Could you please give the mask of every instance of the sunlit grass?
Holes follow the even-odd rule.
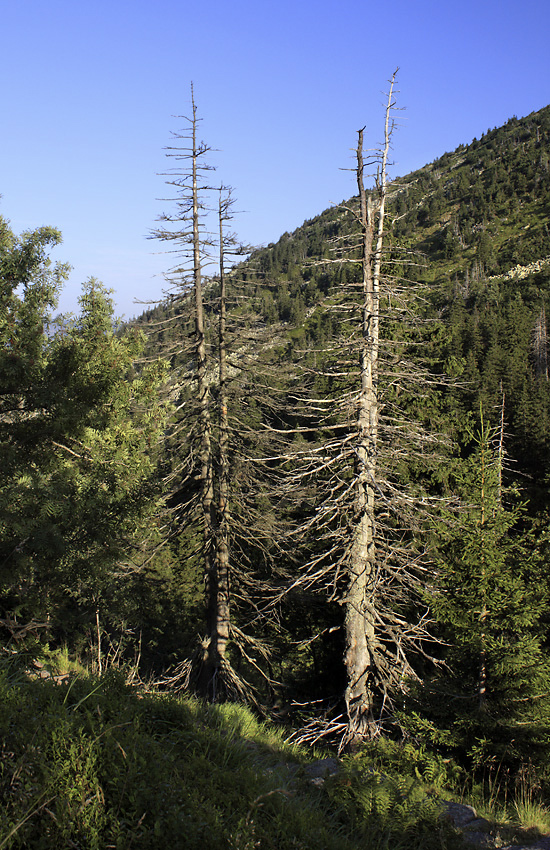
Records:
[[[343,761],[340,773],[320,785],[313,785],[304,767],[320,754],[285,742],[283,729],[261,720],[245,707],[231,704],[209,706],[195,699],[129,686],[122,671],[111,670],[101,677],[79,674],[61,679],[6,676],[0,668],[0,735],[4,748],[2,780],[11,793],[0,800],[0,846],[49,850],[62,846],[77,846],[83,850],[102,850],[108,846],[148,850],[184,846],[188,850],[246,850],[258,847],[292,850],[438,850],[449,846],[449,829],[438,820],[439,809],[417,775],[401,776],[397,770],[409,771],[410,759],[398,763],[392,754],[381,774],[370,757]]]

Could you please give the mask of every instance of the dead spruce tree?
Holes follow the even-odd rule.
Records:
[[[230,588],[229,584],[230,554],[229,453],[228,384],[227,349],[227,304],[225,260],[226,256],[226,242],[224,224],[230,218],[231,197],[229,193],[224,196],[220,188],[218,211],[219,235],[219,289],[218,367],[219,372],[218,424],[219,432],[218,481],[216,560],[214,579],[216,586],[210,596],[210,603],[215,609],[209,616],[214,628],[211,633],[210,652],[213,657],[210,666],[214,668],[225,661],[227,645],[230,634]]]
[[[247,273],[242,265],[234,262],[250,252],[229,229],[233,216],[234,200],[229,189],[222,187],[219,192],[218,211],[219,265],[208,302],[213,313],[218,313],[217,374],[214,393],[217,404],[215,439],[217,449],[214,481],[217,507],[215,535],[216,545],[213,603],[210,651],[219,666],[220,658],[226,670],[226,690],[231,697],[239,697],[255,703],[271,690],[267,612],[272,613],[269,603],[276,593],[275,586],[279,581],[277,559],[284,524],[275,507],[278,473],[270,461],[275,441],[272,434],[261,428],[262,416],[272,416],[275,403],[269,390],[274,369],[266,352],[276,344],[279,331],[266,327],[257,310],[249,287],[243,278]],[[237,675],[227,659],[227,646],[241,674]],[[275,370],[280,380],[280,364]]]
[[[171,375],[168,387],[175,409],[172,428],[167,438],[167,472],[165,481],[169,494],[168,532],[181,541],[179,548],[188,568],[199,563],[204,589],[205,633],[200,645],[176,670],[169,680],[175,686],[189,687],[212,701],[254,698],[254,688],[236,670],[228,653],[229,645],[240,666],[261,674],[265,649],[245,623],[259,619],[258,607],[265,592],[265,580],[257,575],[258,564],[264,561],[270,545],[264,515],[257,505],[262,486],[254,470],[253,426],[243,421],[242,410],[256,401],[255,366],[251,345],[262,331],[253,327],[257,317],[239,293],[238,273],[230,265],[249,251],[228,228],[233,216],[231,192],[224,187],[213,187],[206,158],[210,148],[197,138],[199,119],[192,89],[192,111],[185,134],[174,134],[174,142],[166,151],[178,164],[167,176],[167,184],[176,189],[175,212],[161,216],[162,226],[151,235],[169,244],[177,260],[167,276],[171,286],[164,309],[169,315],[160,319],[153,333],[164,338],[164,356],[171,361]],[[229,315],[228,303],[240,300],[238,319]],[[218,194],[217,211],[213,203]]]
[[[346,713],[341,724],[343,745],[377,734],[395,693],[413,671],[410,656],[426,652],[428,613],[420,592],[428,577],[421,532],[423,520],[428,518],[432,501],[420,482],[438,439],[411,416],[410,408],[421,408],[428,391],[433,392],[439,379],[430,377],[414,360],[416,316],[410,302],[418,295],[417,286],[390,276],[386,245],[386,206],[389,188],[387,170],[393,128],[395,74],[391,79],[385,114],[384,141],[368,162],[376,168],[374,190],[366,192],[364,180],[363,128],[358,133],[355,170],[359,197],[342,209],[342,215],[354,219],[353,233],[336,239],[334,256],[326,263],[347,264],[347,282],[333,288],[321,308],[339,334],[303,353],[303,369],[295,393],[297,409],[311,436],[288,461],[292,478],[289,487],[302,487],[314,507],[293,536],[310,552],[291,588],[323,589],[342,606],[347,684],[345,695]],[[309,392],[302,390],[308,380]],[[316,394],[320,386],[326,394]]]
[[[543,304],[533,330],[532,347],[532,353],[534,364],[535,373],[537,377],[546,381],[548,380],[548,340],[545,310],[544,304]]]
[[[227,676],[225,652],[229,613],[226,581],[219,582],[218,573],[220,562],[218,526],[220,525],[215,483],[216,466],[211,385],[214,375],[220,374],[209,347],[204,298],[205,268],[212,263],[217,236],[208,231],[210,207],[207,199],[214,188],[206,177],[213,169],[205,159],[211,148],[197,138],[199,121],[193,89],[191,85],[191,117],[185,117],[188,127],[183,134],[173,133],[174,141],[167,149],[167,155],[178,163],[166,176],[168,185],[176,189],[176,197],[170,199],[175,205],[175,212],[161,215],[162,227],[153,232],[153,237],[169,243],[177,261],[166,276],[171,286],[166,306],[170,315],[162,321],[163,335],[169,339],[169,348],[163,353],[171,359],[172,373],[170,391],[176,403],[176,414],[169,440],[174,459],[167,480],[172,511],[171,525],[177,535],[196,525],[200,530],[200,543],[188,535],[186,554],[190,561],[195,554],[202,561],[206,634],[199,649],[183,667],[184,680],[200,693],[214,701],[224,692]]]

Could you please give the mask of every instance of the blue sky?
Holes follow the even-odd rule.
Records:
[[[93,274],[115,290],[116,313],[130,317],[144,309],[133,300],[154,300],[161,295],[170,259],[147,237],[159,214],[171,206],[156,199],[167,196],[161,175],[168,165],[163,149],[170,141],[170,131],[185,127],[179,116],[189,114],[189,86],[193,79],[201,123],[201,137],[216,151],[211,158],[219,180],[232,186],[241,212],[234,226],[245,243],[266,244],[354,192],[353,175],[348,172],[357,129],[365,124],[367,146],[380,142],[386,81],[398,65],[400,128],[394,139],[394,176],[404,174],[515,116],[521,117],[550,103],[550,5],[542,0],[464,0],[459,4],[430,0],[379,2],[328,0],[294,2],[157,0],[153,3],[140,0],[1,0],[0,71],[3,79],[0,148],[0,212],[17,232],[45,224],[59,226],[65,241],[52,255],[74,267],[60,301],[61,310],[76,310],[81,283]]]

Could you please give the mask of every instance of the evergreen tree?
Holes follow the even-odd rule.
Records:
[[[448,648],[444,654],[444,666],[415,690],[418,712],[427,715],[432,736],[478,767],[487,756],[497,757],[507,764],[517,764],[536,755],[538,743],[547,743],[550,715],[550,667],[544,651],[543,615],[547,605],[547,592],[541,580],[534,542],[525,529],[522,505],[517,503],[517,494],[502,488],[503,452],[502,427],[494,429],[487,425],[482,414],[479,429],[473,436],[474,450],[464,465],[458,481],[464,505],[445,531],[440,525],[435,532],[444,539],[440,554],[437,588],[431,600],[432,610],[443,628],[442,636]]]
[[[60,241],[59,233],[46,227],[17,239],[3,221],[0,258],[1,316],[0,387],[0,574],[2,605],[6,620],[40,620],[58,633],[95,616],[103,591],[112,580],[113,569],[140,548],[147,531],[137,529],[154,502],[152,479],[155,468],[153,445],[164,418],[155,397],[163,367],[156,363],[132,375],[134,361],[143,347],[143,336],[137,333],[118,334],[112,315],[112,305],[104,288],[93,279],[84,287],[79,317],[52,320],[51,314],[66,267],[51,267],[45,250]]]
[[[444,384],[444,377],[429,375],[418,355],[423,330],[415,297],[420,289],[393,275],[386,230],[387,166],[393,122],[391,115],[394,105],[392,77],[385,118],[384,144],[369,164],[376,165],[376,185],[369,194],[364,187],[363,130],[358,133],[356,176],[359,196],[343,208],[353,222],[346,237],[335,238],[333,258],[325,258],[325,264],[348,268],[345,282],[333,286],[319,311],[327,316],[319,323],[326,335],[317,330],[315,342],[299,354],[294,387],[287,397],[295,399],[296,439],[290,449],[288,498],[301,506],[295,512],[298,528],[290,539],[299,541],[299,575],[293,578],[292,589],[325,591],[330,602],[338,601],[343,610],[340,645],[345,642],[344,661],[347,681],[341,727],[342,743],[351,745],[377,734],[414,663],[428,637],[421,588],[425,572],[422,527],[432,503],[424,486],[435,448],[442,445],[430,428],[430,415],[435,412],[437,394],[427,403],[430,383]]]
[[[258,383],[257,353],[246,345],[252,338],[260,349],[260,320],[248,298],[241,297],[239,275],[227,268],[231,260],[249,252],[228,229],[233,200],[221,187],[216,232],[208,231],[211,187],[205,177],[212,169],[204,160],[210,147],[198,140],[199,120],[192,90],[192,111],[186,134],[177,134],[168,154],[178,163],[167,183],[176,188],[176,211],[162,215],[163,226],[152,235],[171,244],[179,260],[168,276],[172,285],[171,314],[161,324],[168,338],[173,366],[168,392],[179,400],[165,446],[171,467],[166,478],[171,491],[168,500],[170,535],[187,541],[182,550],[188,570],[201,575],[204,589],[204,634],[199,646],[181,648],[186,657],[173,676],[172,683],[191,687],[212,701],[249,696],[251,691],[237,667],[247,667],[256,678],[263,666],[252,658],[264,649],[258,636],[244,633],[243,619],[258,619],[257,600],[264,594],[265,584],[258,574],[258,564],[265,564],[266,540],[274,535],[257,503],[269,485],[252,472],[257,420],[254,382]],[[218,275],[206,278],[204,268],[214,264],[212,253],[219,248]],[[239,608],[254,612],[238,622],[235,613]],[[246,354],[234,350],[247,347]],[[215,333],[216,313],[220,319]],[[229,303],[235,308],[230,316]]]

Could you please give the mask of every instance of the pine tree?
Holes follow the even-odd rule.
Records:
[[[163,367],[156,363],[130,376],[143,345],[143,336],[137,333],[117,333],[112,314],[112,306],[104,287],[92,280],[83,289],[80,316],[53,321],[51,314],[66,268],[50,266],[46,247],[61,241],[58,232],[44,228],[17,239],[2,221],[0,280],[2,294],[0,371],[2,391],[0,398],[0,551],[2,604],[5,617],[45,621],[53,633],[69,629],[69,619],[84,621],[97,608],[102,590],[112,579],[112,573],[140,543],[138,527],[154,502],[154,453],[150,452],[163,421],[162,410],[155,401]]]
[[[255,673],[262,668],[251,658],[262,642],[243,631],[233,616],[238,607],[251,609],[257,619],[256,600],[263,592],[263,584],[256,571],[262,559],[267,526],[257,507],[250,510],[257,483],[251,484],[252,460],[248,451],[255,438],[246,417],[256,404],[250,365],[257,352],[231,357],[231,346],[243,345],[245,333],[257,339],[259,334],[249,327],[259,322],[253,307],[240,299],[237,322],[228,320],[228,303],[238,301],[238,272],[233,273],[226,267],[230,260],[249,252],[226,227],[231,217],[231,195],[206,181],[206,173],[212,170],[204,159],[210,148],[198,139],[198,115],[192,89],[192,110],[187,133],[177,134],[167,153],[179,163],[166,181],[176,189],[175,212],[162,215],[163,226],[152,235],[170,244],[178,260],[168,276],[172,285],[168,306],[171,315],[160,322],[168,337],[173,367],[168,390],[178,402],[166,448],[172,467],[167,475],[170,534],[186,539],[184,558],[200,568],[204,589],[204,633],[199,647],[181,647],[186,657],[171,680],[174,685],[191,687],[212,701],[244,697],[251,693],[229,657],[228,648]],[[220,194],[216,232],[209,232],[210,196],[214,190]],[[207,277],[204,268],[215,266],[214,253],[219,250],[218,274]],[[240,322],[242,330],[235,333],[235,323]]]
[[[534,541],[526,530],[524,512],[515,492],[503,487],[503,422],[497,429],[488,426],[481,411],[479,430],[472,435],[473,449],[458,479],[464,505],[445,530],[442,524],[435,533],[445,541],[441,548],[437,588],[430,606],[443,628],[442,636],[449,647],[444,656],[445,665],[418,689],[419,712],[428,716],[435,739],[454,747],[460,756],[479,766],[487,756],[516,764],[536,755],[536,745],[547,736],[550,717],[550,667],[544,651],[544,632],[542,620],[547,604],[547,592],[541,578]]]

